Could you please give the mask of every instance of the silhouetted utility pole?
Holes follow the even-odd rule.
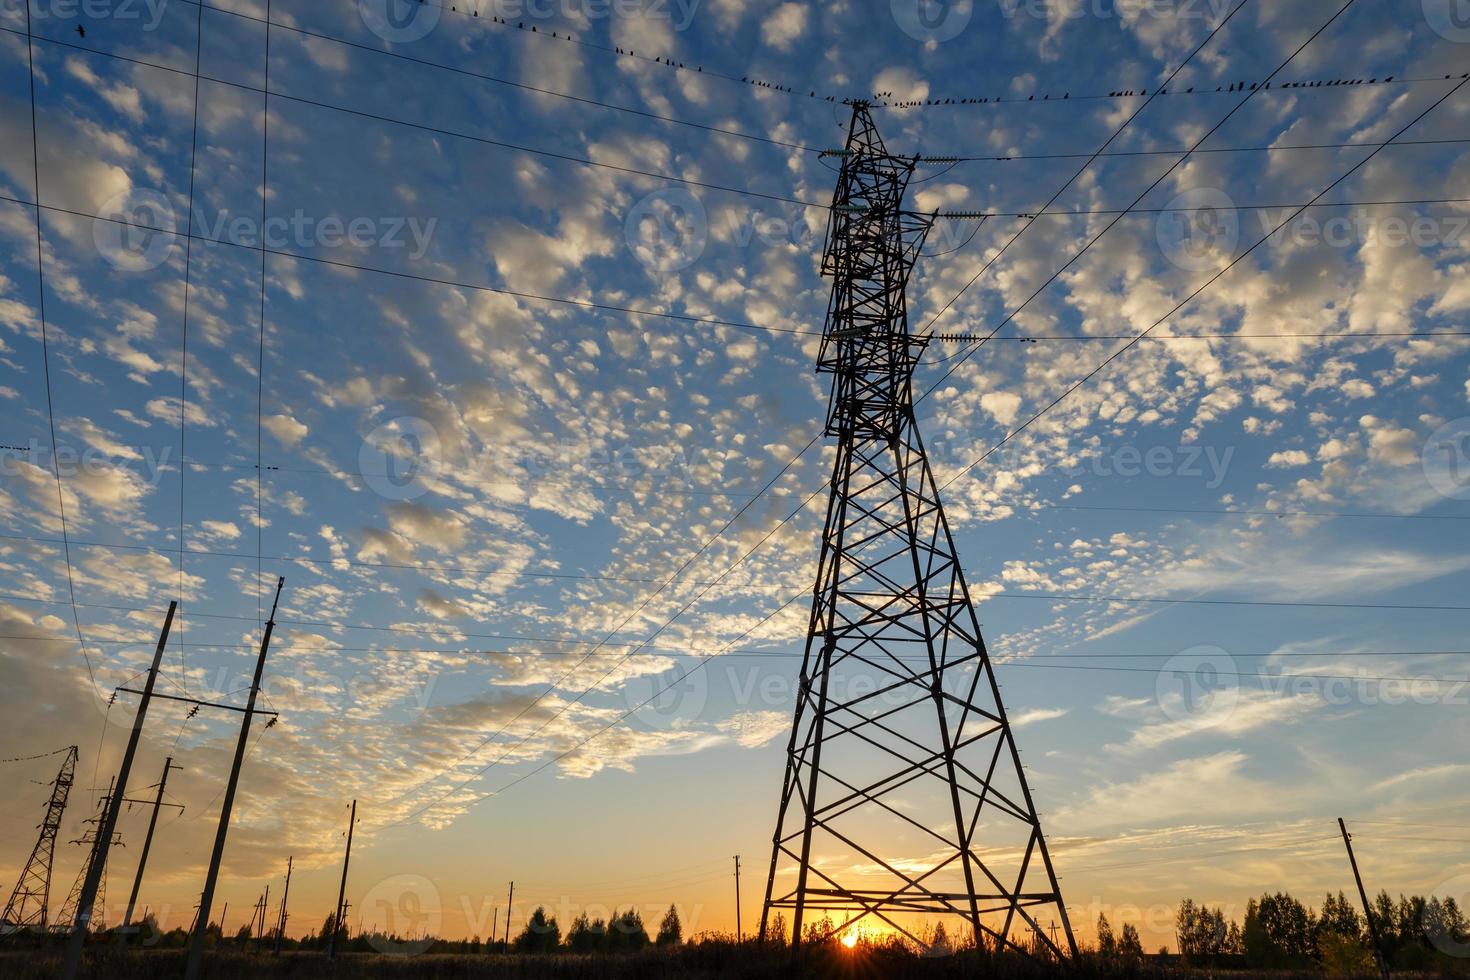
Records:
[[[737,942],[742,941],[742,935],[740,901],[740,855],[734,856],[735,878],[735,906],[737,930]]]
[[[207,926],[228,832],[230,819],[260,687],[284,579],[279,577],[270,617],[264,628],[259,655],[256,664],[223,802],[215,840],[186,964],[185,980],[199,980],[206,943]]]
[[[1373,947],[1374,954],[1381,977],[1387,980],[1389,973],[1386,960],[1383,953],[1376,921],[1363,884],[1351,842],[1351,836],[1346,828],[1344,820],[1340,817],[1338,821],[1366,918]]]
[[[273,951],[273,955],[279,955],[283,939],[284,931],[288,917],[287,904],[294,857],[288,855],[288,868],[280,907]]]
[[[509,951],[510,937],[510,927],[511,915],[513,907],[514,881],[510,881],[506,921],[505,926],[505,940],[507,947],[507,952]]]
[[[261,947],[261,943],[267,932],[267,913],[269,901],[269,883],[267,883],[260,902],[259,919],[259,931],[254,937],[255,945],[257,952]]]
[[[75,980],[77,974],[84,942],[88,931],[101,876],[113,838],[120,809],[127,790],[127,784],[169,634],[177,609],[177,601],[170,603],[129,738],[107,809],[98,828],[95,857],[91,860],[79,898],[77,913],[66,949],[62,974],[65,980]]]
[[[100,800],[96,816],[88,819],[84,822],[89,829],[85,830],[81,837],[70,843],[86,847],[86,856],[58,917],[57,921],[59,928],[68,929],[77,921],[81,907],[81,899],[86,882],[92,877],[92,870],[101,856],[99,841],[100,830],[111,807],[115,780],[115,776],[106,793]],[[105,906],[104,892],[106,879],[105,871],[96,876],[98,884],[93,904]],[[114,834],[111,844],[121,846],[120,834]]]
[[[122,924],[122,933],[125,935],[131,924],[133,913],[135,909],[160,809],[164,805],[177,808],[182,813],[183,805],[162,803],[166,785],[170,770],[182,768],[172,764],[172,757],[166,759],[154,802],[132,889]]]
[[[345,910],[345,890],[350,862],[350,857],[356,818],[356,800],[354,799],[351,806],[351,812],[345,854],[333,931],[328,943],[327,958],[331,959],[335,956],[337,939],[344,926]]]

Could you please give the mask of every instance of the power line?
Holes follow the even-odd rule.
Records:
[[[211,82],[242,91],[417,130],[428,133],[574,164],[675,183],[816,209],[825,210],[827,205],[774,194],[706,182],[676,175],[601,162],[588,158],[514,143],[413,121],[405,120],[278,91],[273,91],[233,80],[195,73],[187,70],[142,59],[129,57],[76,43],[35,35],[35,40],[96,55],[102,57]],[[21,31],[11,28],[0,27],[0,31],[21,35]]]
[[[748,511],[758,497],[753,497],[736,512],[721,528],[712,535],[656,590],[648,595],[630,615],[604,637],[604,641],[610,640],[640,614],[660,594],[672,584],[720,537]],[[495,733],[485,738],[473,749],[447,767],[442,768],[431,778],[418,784],[402,796],[414,792],[475,754],[498,737],[555,689],[585,663],[591,652],[566,672]],[[701,592],[648,638],[649,643],[704,595],[706,591],[736,568],[744,558],[729,567],[715,582],[708,583]],[[522,739],[515,748],[519,748],[529,738],[560,717],[573,705],[579,702],[597,686],[595,684],[570,702],[566,702],[533,732]],[[469,779],[429,802],[406,819],[414,819],[463,787]],[[791,467],[802,454],[801,452],[778,471],[767,484],[767,488],[773,486]],[[634,655],[640,647],[634,646],[623,659],[606,673],[603,679]],[[509,749],[479,771],[475,778],[506,757],[513,749]],[[815,435],[804,449],[803,453],[817,442]],[[601,648],[600,642],[592,652]]]
[[[1326,658],[1470,657],[1470,650],[1326,651],[1317,650],[1307,651],[1278,650],[1270,652],[1225,651],[1231,659]],[[331,645],[311,645],[309,652],[334,653],[433,654],[475,652],[520,659],[580,655],[571,651],[537,650],[534,654],[511,651],[472,651],[464,644],[453,647],[404,647]],[[639,646],[644,650],[693,658],[770,659],[800,660],[802,651],[763,650],[732,648],[724,652],[694,649],[686,645],[670,646],[624,641],[610,642],[607,646]],[[1037,655],[1036,659],[1093,660],[1125,659],[1166,660],[1179,656],[1180,651],[1139,653],[1093,652],[1085,653],[1050,653]],[[598,641],[589,638],[540,636],[520,634],[483,634],[492,638],[567,645],[595,645]],[[188,642],[181,644],[192,649],[233,650],[254,650],[250,644]],[[69,638],[0,633],[0,638],[28,642],[72,642]],[[142,640],[94,639],[92,645],[100,647],[140,647],[151,645]],[[996,663],[1007,664],[1022,662],[1002,653],[995,656]],[[927,664],[927,658],[897,658],[904,662]],[[616,650],[597,651],[596,656],[622,656]]]
[[[1057,153],[1022,153],[1005,155],[927,156],[918,158],[918,163],[951,164],[970,162],[1014,162],[1048,160],[1079,159],[1091,157],[1087,152],[1061,152]],[[1333,143],[1266,145],[1211,148],[1203,148],[1192,151],[1194,155],[1229,154],[1261,152],[1282,152],[1370,147],[1374,144],[1362,140]],[[1169,156],[1190,153],[1189,149],[1181,148],[1146,150],[1117,150],[1098,154],[1102,158],[1115,158]],[[1420,146],[1454,144],[1462,144],[1470,141],[1464,138],[1446,138],[1403,141],[1397,146]]]
[[[527,37],[537,37],[547,41],[565,42],[620,57],[656,65],[693,75],[718,79],[768,91],[774,91],[823,103],[831,103],[839,101],[835,95],[818,96],[813,89],[807,97],[794,88],[761,80],[750,76],[738,77],[696,64],[691,67],[676,59],[655,56],[639,55],[634,50],[577,38],[568,31],[539,31],[535,25],[527,29],[523,21],[513,23],[497,16],[480,18],[478,9],[468,13],[458,11],[456,5],[426,0],[417,0],[422,5],[436,7],[445,13],[467,16],[481,24],[489,24],[518,32]]]
[[[1140,87],[1115,90],[1105,93],[1083,94],[1040,92],[1028,96],[952,97],[929,98],[919,102],[895,103],[874,103],[875,108],[897,110],[1007,104],[1053,105],[1089,101],[1115,101],[1158,96],[1201,96],[1247,92],[1286,93],[1292,96],[1307,92],[1319,93],[1346,88],[1365,88],[1424,84],[1470,76],[1447,74],[1429,76],[1401,77],[1394,75],[1305,79],[1272,85],[1270,76],[1264,81],[1243,80],[1216,86],[1190,86],[1181,90],[1167,90],[1172,77],[1159,88]]]
[[[179,425],[179,443],[181,459],[186,457],[187,408],[188,400],[188,338],[192,291],[192,262],[193,238],[185,240],[184,292],[182,306]],[[196,76],[193,94],[188,209],[191,220],[194,212],[198,138],[198,126],[201,83]],[[179,540],[181,547],[178,559],[177,601],[182,603],[185,589],[185,558],[182,548],[185,536],[186,469],[181,465],[179,469]],[[196,7],[196,49],[195,72],[197,76],[202,66],[203,5]],[[187,695],[187,665],[180,647],[180,680]],[[182,638],[184,628],[181,622],[178,630]],[[40,202],[39,192],[35,198]]]
[[[1148,336],[1144,339],[1150,342],[1225,341],[1244,341],[1261,340],[1278,341],[1308,339],[1329,340],[1359,340],[1412,338],[1417,339],[1450,338],[1470,338],[1470,331],[1403,331],[1381,332],[1347,331],[1338,333],[1218,334]],[[1004,336],[965,334],[932,335],[933,340],[942,343],[986,343],[1009,342],[1033,343],[1042,342],[1090,342],[1134,339],[1134,335],[1032,335]]]
[[[1283,221],[1209,278],[1142,333],[1114,352],[1095,368],[979,457],[964,467],[939,488],[941,492],[982,462],[1089,381],[1125,352],[1137,345],[1142,338],[1167,321],[1231,270],[1310,206],[1309,202]],[[1314,200],[1319,200],[1357,172],[1400,135],[1406,132],[1470,81],[1469,76],[1459,81],[1376,149],[1350,168],[1320,192]],[[1349,6],[1355,0],[1348,0]]]
[[[291,24],[272,20],[194,0],[180,1],[264,25],[269,29],[275,29],[360,50],[529,92],[616,111],[671,124],[684,126],[709,132],[806,152],[821,152],[816,148],[797,143],[692,121],[591,98],[579,96],[432,60],[411,56],[395,50],[379,48],[331,35],[319,33]]]
[[[1302,517],[1344,519],[1456,520],[1470,520],[1470,515],[1395,514],[1391,513],[1313,511],[1297,510],[1236,510],[1222,509],[1078,505],[1044,504],[1041,509],[1140,513],[1210,515],[1256,517]]]
[[[992,334],[997,333],[1023,311],[1030,303],[1085,254],[1090,250],[1092,246],[1120,222],[1128,210],[1121,212],[1110,222],[1043,282],[1041,286],[992,330]],[[1347,0],[1325,23],[1319,27],[1276,68],[1267,79],[1267,83],[1283,70],[1308,46],[1330,26],[1356,1]],[[1211,136],[1222,128],[1239,110],[1245,106],[1260,89],[1252,87],[1251,91],[1233,107],[1224,117],[1195,141],[1190,149],[1203,145]],[[929,333],[934,323],[958,301],[993,262],[992,260],[961,288],[930,321],[924,330]],[[1129,209],[1138,205],[1188,158],[1189,152],[1177,160],[1162,174],[1157,178],[1141,193],[1136,197]],[[1149,102],[1145,102],[1128,122],[1132,121],[1153,100],[1151,95]],[[950,374],[968,358],[968,354],[950,369]],[[1041,211],[1045,212],[1056,199],[1055,195]],[[1034,223],[1034,218],[1021,229],[1022,233]],[[1319,194],[1312,202],[1319,200],[1324,194]],[[1091,165],[1090,159],[1083,169]],[[1381,144],[1374,152],[1381,150]],[[996,254],[995,259],[999,258],[1001,254]]]
[[[1028,218],[1037,217],[1062,218],[1113,215],[1120,216],[1177,213],[1195,213],[1201,210],[1199,206],[1191,207],[1178,206],[1172,207],[1146,208],[1132,206],[1121,209],[1090,209],[1039,213],[1025,212],[938,212],[937,217],[958,220],[983,220],[1002,217]],[[1252,204],[1232,204],[1231,209],[1238,212],[1282,210],[1293,208],[1342,208],[1439,204],[1460,204],[1470,202],[1470,198],[1432,198],[1425,199],[1352,201],[1301,204],[1295,203]],[[1166,172],[1137,199],[1141,200],[1157,187],[1173,170]],[[1409,145],[1396,143],[1391,146]]]
[[[585,309],[672,320],[680,322],[789,335],[820,336],[820,331],[754,324],[708,317],[657,311],[534,293],[487,285],[447,279],[356,264],[272,248],[264,245],[250,245],[112,217],[0,195],[0,200],[61,214],[200,241],[208,244],[225,246],[338,268],[430,284],[510,296],[517,299],[569,306]]]
[[[58,514],[62,535],[73,622],[79,647],[85,662],[90,681],[95,688],[95,675],[82,631],[76,600],[75,581],[68,540],[69,536],[59,459],[49,353],[49,337],[46,310],[45,260],[40,209],[36,213],[35,230],[38,314],[43,360],[43,373],[47,414],[52,453],[52,468],[57,490]],[[41,182],[39,172],[39,144],[37,118],[37,102],[33,47],[31,39],[31,6],[26,2],[27,59],[33,157],[33,184],[37,200],[41,197]]]
[[[1046,213],[1051,207],[1092,165],[1151,104],[1154,100],[1223,29],[1250,0],[1240,0],[1198,46],[1193,49],[1169,75],[1159,90],[1147,97],[1082,165],[1048,200],[1037,214],[1030,217],[1026,222],[928,322],[921,331],[921,335],[931,333],[935,324],[980,277],[984,275],[1035,222],[1039,214]]]

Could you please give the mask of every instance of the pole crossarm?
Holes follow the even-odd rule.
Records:
[[[231,705],[226,703],[206,701],[189,697],[164,694],[156,692],[151,693],[152,698],[192,704],[198,707],[205,707],[260,716],[279,717],[279,713],[275,711]],[[140,695],[144,693],[128,687],[117,687],[116,692]]]
[[[815,368],[832,379],[825,431],[837,448],[763,909],[761,935],[767,937],[772,911],[790,909],[795,944],[871,924],[919,942],[924,917],[956,918],[981,945],[1060,959],[1076,957],[1076,945],[1042,828],[913,411],[912,375],[928,342],[909,330],[906,289],[933,218],[903,208],[915,160],[888,152],[865,104],[856,103],[829,219],[821,272],[832,281],[832,295]],[[1047,934],[1045,916],[1060,923],[1065,937]]]

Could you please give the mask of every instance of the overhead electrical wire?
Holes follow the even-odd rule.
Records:
[[[211,238],[169,228],[162,228],[123,219],[44,204],[39,207],[46,211],[168,234],[181,238],[190,238],[210,244],[266,253],[270,255],[348,270],[480,292],[494,293],[528,301],[548,303],[598,311],[672,320],[680,322],[780,334],[820,336],[822,331],[770,326],[685,314],[648,310],[605,303],[539,294],[482,284],[465,282],[375,267],[365,266],[317,256]],[[35,208],[37,203],[0,194],[0,200]]]
[[[70,554],[68,523],[58,448],[52,380],[51,376],[49,335],[46,310],[45,251],[43,242],[42,215],[38,207],[35,217],[36,268],[38,290],[37,299],[47,416],[50,437],[53,475],[56,486],[59,523],[61,528],[73,623],[90,682],[95,689],[96,683],[95,674],[81,625],[76,598],[75,576]],[[38,201],[42,190],[39,163],[38,112],[33,44],[31,40],[32,19],[29,1],[25,9],[28,77],[33,166],[33,186]]]
[[[126,56],[89,46],[35,34],[34,39],[43,43],[90,53],[96,56],[206,81],[238,90],[415,130],[582,166],[608,170],[625,174],[815,209],[824,210],[829,206],[776,194],[712,183],[681,176],[598,161],[585,157],[520,144],[366,111],[280,91],[274,91],[232,80],[193,72],[177,67]],[[0,27],[0,31],[22,36],[27,34],[14,28]]]
[[[391,58],[533,93],[629,114],[657,121],[804,152],[819,153],[821,149],[803,144],[683,119],[677,117],[559,91],[454,65],[413,56],[393,49],[372,46],[340,37],[321,33],[275,19],[270,20],[240,11],[192,0],[179,0],[184,3],[264,25],[270,28]]]
[[[1291,57],[1287,59],[1288,64],[1290,60],[1296,56],[1296,53],[1299,53],[1303,49],[1314,39],[1318,36],[1324,31],[1325,31],[1328,26],[1336,20],[1338,16],[1339,16],[1355,2],[1355,0],[1347,0],[1347,3],[1334,14],[1332,18],[1331,18],[1324,24],[1313,33],[1303,45],[1299,48],[1297,50]],[[1314,200],[1318,200],[1327,193],[1333,188],[1339,184],[1354,172],[1362,166],[1369,160],[1373,158],[1377,153],[1381,151],[1383,145],[1381,145],[1371,153],[1362,161],[1361,161],[1345,174],[1317,196]],[[1423,118],[1424,115],[1427,115],[1430,110],[1448,98],[1448,96],[1459,89],[1459,87],[1465,83],[1465,81],[1470,80],[1470,76],[1467,76],[1467,78],[1460,81],[1451,92],[1447,93],[1443,96],[1435,103],[1430,108],[1425,110],[1423,114],[1422,112],[1419,117],[1416,117],[1416,119],[1410,122],[1409,126],[1404,127],[1404,130],[1402,130],[1386,143],[1392,143],[1393,139],[1397,137],[1397,135],[1401,135],[1403,131],[1405,131],[1413,125],[1417,123],[1418,119]],[[1131,343],[1126,347],[1117,352],[1101,365],[1090,374],[1071,388],[1068,393],[1071,391],[1075,390],[1083,384],[1089,379],[1104,368],[1105,366],[1118,356],[1125,350],[1137,343],[1137,340],[1129,342]],[[959,475],[961,475],[966,472],[971,468],[973,468],[973,466],[978,464],[979,460],[977,460],[976,463],[971,464],[963,470],[962,469],[961,474],[958,474],[943,486],[939,488],[941,491],[946,488],[953,483],[955,479],[957,479]],[[1196,291],[1194,295],[1197,295],[1202,292],[1212,283],[1222,275],[1225,270],[1221,270],[1223,271],[1215,277],[1210,280],[1200,287],[1200,289]],[[1218,25],[1204,43],[1208,43],[1209,39],[1214,37],[1217,32],[1228,22],[1229,18],[1228,16],[1224,21],[1222,21],[1220,25]],[[554,759],[549,762],[538,769],[534,770],[525,777],[521,778],[529,778],[530,775],[534,775],[537,771],[538,772],[542,771],[558,760]],[[801,594],[796,595],[798,596],[794,596],[785,603],[779,608],[783,609],[799,598]],[[1231,16],[1241,8],[1249,0],[1241,0],[1241,3],[1231,10]],[[1131,122],[1132,118],[1135,118],[1138,113],[1142,111],[1143,108],[1147,106],[1148,102],[1145,102],[1144,106],[1140,107],[1139,112],[1135,112],[1133,117],[1130,117],[1129,122]],[[1069,180],[1069,184],[1064,186],[1061,191],[1057,191],[1057,195],[1054,196],[1053,200],[1055,200],[1055,197],[1059,197],[1061,193],[1065,190],[1065,187],[1071,185]],[[503,787],[502,790],[496,790],[495,793],[501,792],[504,788],[508,788],[509,785],[514,785],[521,780],[517,780],[510,783],[507,787]],[[1038,418],[1048,409],[1043,409],[1043,411],[1036,416],[1030,421],[1034,422],[1036,418]],[[1301,208],[1297,213],[1297,215],[1292,215],[1293,218],[1300,214],[1301,210],[1305,210],[1306,206],[1310,206],[1310,201],[1309,204]],[[704,662],[700,662],[702,663],[698,665],[694,668],[696,670],[703,666]],[[1109,142],[1110,144],[1115,137],[1119,134],[1115,133],[1114,137],[1110,138]],[[1027,422],[1022,428],[1029,426],[1032,422]],[[996,450],[993,449],[985,455],[988,456]],[[1205,45],[1201,43],[1200,48],[1196,48],[1195,51],[1196,52]],[[1061,401],[1060,397],[1053,405],[1057,404]],[[929,391],[932,391],[937,385],[930,388]],[[931,327],[934,321],[931,319],[930,325]],[[1107,144],[1104,144],[1104,147],[1101,149],[1106,149]],[[1181,63],[1180,70],[1184,66]],[[954,369],[952,367],[950,373],[952,373]],[[482,800],[489,797],[481,797]],[[1011,438],[1011,436],[1006,436],[1007,439]],[[777,613],[772,613],[771,616],[773,616]],[[986,268],[989,268],[989,264],[987,264]],[[1193,56],[1193,52],[1190,56],[1192,58]],[[1127,123],[1126,121],[1124,125],[1126,127]],[[937,314],[935,318],[937,320],[938,316]],[[777,525],[778,528],[783,525]],[[774,528],[771,533],[774,534]],[[947,373],[945,377],[949,377]],[[1065,393],[1062,397],[1066,397]],[[603,731],[607,731],[606,727]],[[975,281],[972,278],[971,282]],[[942,315],[943,311],[942,312],[938,315]],[[777,612],[781,611],[778,608]],[[624,718],[628,717],[625,714]],[[1176,73],[1179,69],[1176,69]],[[1121,128],[1120,130],[1117,132],[1121,132]],[[1087,168],[1084,166],[1084,170]],[[1079,171],[1079,177],[1081,172]],[[1073,179],[1075,181],[1075,175]],[[1253,250],[1255,246],[1253,246],[1252,249]],[[1249,254],[1249,250],[1248,252],[1245,254]],[[1239,259],[1235,260],[1239,262]],[[1180,304],[1182,308],[1183,304]],[[1149,331],[1145,331],[1146,334]],[[580,744],[579,746],[576,748],[580,748]],[[489,795],[495,795],[493,793]],[[1272,76],[1274,77],[1275,72]],[[952,305],[953,300],[950,304]],[[649,703],[648,701],[644,704]],[[1186,59],[1186,64],[1188,59]],[[1291,218],[1287,220],[1292,220]],[[1286,223],[1283,223],[1283,227],[1284,225]],[[992,260],[992,264],[993,262],[995,260]],[[1232,267],[1233,265],[1235,263],[1232,263]],[[944,379],[941,379],[941,383],[942,381]],[[929,392],[926,392],[926,396],[927,394]],[[670,688],[665,688],[666,690]],[[650,702],[652,699],[650,697]],[[1029,227],[1029,224],[1026,226]],[[975,277],[978,278],[978,275]],[[965,287],[968,288],[968,285]],[[982,272],[984,271],[982,268]],[[1162,320],[1159,322],[1163,322]],[[794,512],[793,514],[792,516],[794,516]],[[1024,231],[1024,229],[1021,230]],[[1014,239],[1011,240],[1014,241]],[[797,509],[800,510],[800,508]],[[672,687],[672,685],[669,686]],[[1274,230],[1273,233],[1274,235]],[[812,498],[807,498],[810,499]],[[663,692],[658,692],[661,693]],[[586,743],[581,743],[584,744]],[[561,756],[564,757],[566,756]]]
[[[1170,320],[1177,313],[1235,267],[1310,206],[1310,202],[1288,217],[1214,274],[1139,335],[1117,350],[1081,379],[1069,387],[1046,406],[1008,434],[983,454],[964,467],[938,488],[942,491],[998,450],[1093,378],[1124,353],[1134,347],[1155,328]],[[1374,150],[1340,176],[1320,192],[1314,200],[1320,199],[1340,185],[1369,162],[1398,136],[1410,129],[1470,82],[1468,77],[1459,81]]]
[[[705,540],[698,549],[687,558],[684,563],[655,590],[644,598],[634,611],[604,637],[604,642],[612,639],[643,612],[653,600],[681,577],[702,554],[746,513],[759,497],[759,494],[744,504],[723,526]],[[468,753],[462,756],[448,767],[443,767],[429,779],[421,781],[414,787],[399,796],[401,797],[417,791],[430,782],[472,757],[508,730],[510,726],[521,719],[529,710],[540,702],[585,663],[590,653],[575,664],[558,679],[519,712],[496,732],[482,740]],[[564,702],[558,711],[535,730],[539,732],[562,715],[572,705],[580,701],[593,688],[590,688],[571,702]],[[413,819],[459,790],[466,783],[462,783],[435,799],[407,819]],[[796,463],[794,459],[779,470],[767,483],[766,488],[773,486]],[[647,639],[649,643],[656,637],[679,615],[676,614]],[[627,659],[636,654],[638,647],[634,646],[620,663],[625,663]],[[487,765],[481,772],[498,763],[511,749]],[[810,449],[818,439],[814,436],[805,449]],[[740,562],[726,570],[725,576],[730,573]],[[705,586],[706,590],[716,584],[712,582]],[[600,648],[600,644],[593,647],[593,652]],[[525,738],[517,746],[525,743]]]
[[[1035,223],[1036,218],[1034,215],[1001,250],[961,287],[929,321],[924,328],[923,333],[932,333],[934,325],[981,277],[1004,253],[1010,245]],[[1286,69],[1295,58],[1357,1],[1347,0],[1344,4],[1325,22],[1311,34],[1272,72],[1267,81]],[[1117,216],[1096,235],[1092,237],[1084,247],[1076,253],[1060,268],[1054,272],[1037,292],[1037,295],[1043,290],[1084,254],[1113,227],[1118,223],[1128,211],[1124,211]],[[1226,115],[1194,143],[1191,149],[1201,145],[1251,100],[1259,89],[1253,88]],[[1171,173],[1179,167],[1190,154],[1186,153],[1177,160],[1142,193],[1135,200],[1132,206],[1136,206]],[[1152,103],[1154,96],[1150,96],[1109,140],[1109,144],[1104,145],[1103,150],[1145,109]],[[1198,53],[1231,18],[1227,17],[1193,53]],[[948,377],[969,359],[967,354],[951,367],[943,377]],[[1038,214],[1047,212],[1063,192],[1059,191],[1047,203]],[[1091,157],[1073,177],[1073,181],[1092,165],[1096,157]],[[1019,311],[1019,309],[991,331],[992,334],[998,333]],[[1241,0],[1241,3],[1231,10],[1231,15],[1238,11],[1248,0]],[[1175,76],[1187,64],[1187,60],[1174,72]],[[1026,302],[1036,297],[1034,293]],[[1321,195],[1313,200],[1319,200]]]

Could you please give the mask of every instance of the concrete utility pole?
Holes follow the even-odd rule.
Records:
[[[287,904],[294,857],[288,855],[288,868],[280,907],[273,951],[273,955],[280,955],[284,931],[288,917]]]
[[[1376,921],[1363,884],[1352,846],[1351,837],[1345,826],[1345,821],[1340,817],[1338,821],[1364,911],[1369,930],[1376,962],[1383,980],[1388,980],[1389,972],[1382,948]]]
[[[734,856],[735,876],[735,908],[737,924],[737,942],[743,941],[741,924],[740,893],[740,855]]]
[[[88,932],[99,885],[113,838],[121,806],[127,790],[127,783],[158,674],[163,654],[177,609],[177,601],[170,603],[127,745],[106,811],[99,826],[95,857],[91,861],[80,895],[77,911],[65,953],[62,973],[64,980],[75,980],[86,936]]]
[[[130,926],[137,901],[160,809],[163,805],[176,806],[182,812],[184,806],[162,803],[170,770],[182,768],[172,764],[172,756],[166,759],[154,802],[132,889],[122,924],[122,931],[125,935]]]
[[[352,803],[345,855],[333,932],[328,943],[327,956],[329,960],[335,957],[337,938],[344,926],[345,910],[345,888],[347,880],[353,836],[356,820],[356,799]]]
[[[228,832],[230,819],[261,683],[284,579],[279,577],[270,617],[266,623],[238,739],[230,776],[226,789],[209,867],[186,963],[185,980],[198,980],[201,972],[209,917]]]
[[[509,894],[505,927],[505,940],[507,947],[507,952],[509,951],[510,937],[510,924],[513,907],[514,881],[510,881]]]

